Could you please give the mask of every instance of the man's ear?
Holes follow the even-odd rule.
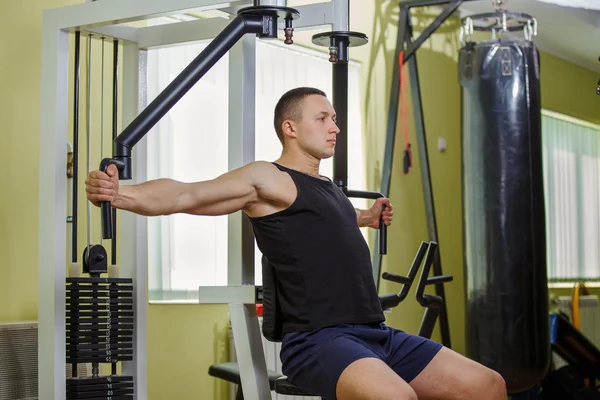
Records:
[[[282,124],[282,130],[285,136],[287,136],[291,138],[296,138],[297,134],[296,133],[296,128],[295,124],[293,120],[285,120]]]

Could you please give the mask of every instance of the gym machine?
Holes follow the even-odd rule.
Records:
[[[39,390],[41,399],[62,399],[74,386],[65,379],[66,362],[87,362],[90,358],[82,358],[81,346],[98,346],[100,342],[82,341],[74,332],[81,328],[81,318],[95,318],[97,313],[66,318],[66,308],[81,311],[83,298],[93,305],[99,299],[98,292],[110,293],[120,284],[125,286],[115,291],[125,294],[116,298],[121,313],[128,312],[126,353],[105,362],[121,361],[122,377],[127,377],[127,398],[147,399],[146,335],[147,273],[146,261],[146,226],[144,218],[130,213],[119,215],[121,235],[116,239],[116,215],[108,204],[102,205],[102,239],[111,239],[113,248],[110,268],[104,247],[100,244],[87,246],[84,255],[85,272],[90,276],[83,279],[66,274],[66,206],[67,181],[64,144],[67,140],[68,68],[70,36],[117,41],[122,47],[122,117],[125,130],[115,138],[112,157],[102,160],[101,169],[113,164],[117,166],[120,178],[132,183],[145,182],[145,143],[143,137],[218,59],[228,51],[230,56],[229,77],[229,171],[254,160],[254,120],[255,92],[254,59],[256,38],[277,38],[279,29],[283,30],[286,44],[293,44],[293,29],[331,27],[333,31],[315,36],[314,43],[328,47],[334,70],[334,106],[345,112],[348,47],[366,43],[366,36],[348,30],[348,1],[336,0],[291,8],[285,6],[285,0],[242,1],[196,0],[98,0],[44,11],[42,30],[42,66],[40,123],[39,274]],[[240,213],[228,216],[228,287],[201,287],[199,303],[229,304],[242,381],[247,398],[266,398],[270,396],[255,307],[259,290],[254,285],[254,244],[250,222]],[[212,43],[150,104],[146,104],[144,74],[147,48],[210,39]],[[126,24],[198,9],[203,11],[218,10],[221,16],[158,26],[136,27]],[[346,188],[346,173],[340,165],[336,167],[335,180],[349,196],[374,198],[381,197],[380,193],[354,191]],[[111,383],[106,379],[99,383],[104,397],[110,396]],[[101,276],[107,270],[118,271],[119,282]],[[68,348],[72,350],[66,360],[67,340],[78,337]],[[90,336],[106,335],[98,325]],[[115,254],[117,245],[122,249],[118,267]],[[379,242],[385,244],[383,232]],[[101,377],[95,367],[94,376]],[[99,364],[99,358],[90,361]]]

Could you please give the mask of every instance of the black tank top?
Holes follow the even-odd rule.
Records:
[[[284,319],[283,333],[312,330],[345,323],[364,323],[383,322],[385,318],[380,305],[374,281],[369,248],[358,226],[356,213],[352,204],[339,187],[331,181],[318,178],[273,163],[276,167],[290,175],[297,187],[297,198],[289,208],[263,217],[250,218],[259,248],[272,264],[276,272],[278,284],[278,299]]]

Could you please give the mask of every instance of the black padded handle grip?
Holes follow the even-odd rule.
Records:
[[[100,206],[101,208],[101,215],[102,233],[103,239],[112,239],[112,234],[113,230],[112,223],[111,203],[106,201],[102,201]],[[105,173],[110,165],[115,165],[118,170],[123,170],[125,166],[125,163],[119,160],[108,158],[106,158],[101,161],[99,169]]]
[[[384,223],[383,218],[383,210],[384,212],[386,207],[384,204],[382,207],[382,214],[380,218],[380,224],[379,229],[380,233],[379,242],[379,253],[382,255],[387,254],[387,225]]]
[[[112,239],[112,220],[111,207],[111,203],[105,201],[101,203],[101,213],[102,231],[103,239]]]
[[[383,255],[387,253],[387,226],[383,222],[383,212],[386,206],[383,204],[382,215],[380,218],[379,231],[380,235],[379,246],[379,253]],[[376,200],[376,199],[385,197],[382,193],[365,191],[345,190],[345,194],[349,197],[357,198],[372,199]]]
[[[412,279],[408,277],[398,275],[387,272],[382,273],[382,279],[391,281],[397,283],[403,284],[405,285],[409,285],[412,283]]]

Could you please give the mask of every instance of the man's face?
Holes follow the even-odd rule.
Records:
[[[326,97],[318,95],[311,95],[304,98],[301,105],[302,113],[302,120],[295,123],[296,135],[300,148],[308,153],[312,156],[321,159],[326,159],[334,155],[337,134],[340,132],[336,124],[336,114],[331,104]]]

